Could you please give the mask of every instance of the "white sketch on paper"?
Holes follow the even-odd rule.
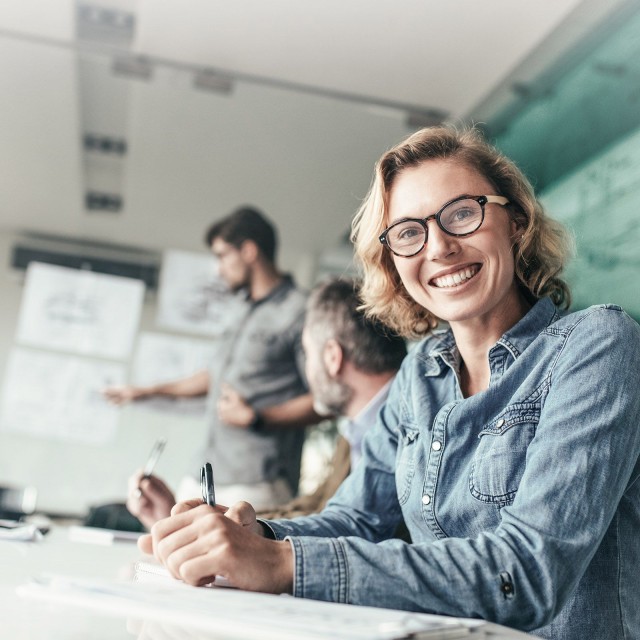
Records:
[[[22,345],[40,347],[84,355],[126,360],[130,355],[139,322],[144,294],[144,283],[138,280],[31,262],[28,268],[18,323],[16,340]]]
[[[218,275],[216,261],[213,256],[200,253],[175,250],[169,250],[164,253],[160,278],[157,323],[159,327],[211,336],[220,336],[237,322],[244,309],[244,302],[237,296],[230,292],[224,280]]]
[[[97,361],[65,355],[48,353],[14,347],[11,353],[5,374],[0,413],[0,425],[3,430],[44,438],[77,442],[100,446],[113,440],[117,430],[119,411],[104,398],[102,391],[105,387],[122,384],[125,378],[125,370],[123,365],[110,362]]]
[[[132,366],[131,381],[134,385],[145,386],[184,378],[201,370],[209,368],[217,347],[213,341],[183,337],[178,337],[160,333],[142,332],[139,337]],[[154,397],[134,403],[136,407],[165,413],[169,412],[193,416],[203,416],[206,408],[206,397],[182,399],[176,399],[160,397]]]

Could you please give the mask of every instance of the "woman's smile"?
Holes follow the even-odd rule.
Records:
[[[429,282],[429,285],[439,289],[457,289],[475,277],[481,268],[481,264],[473,264],[471,265],[467,265],[461,268],[455,268],[455,270],[451,270],[447,273],[433,277]]]

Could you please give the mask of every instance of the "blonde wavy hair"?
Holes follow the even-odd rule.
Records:
[[[560,276],[573,247],[571,238],[563,226],[547,216],[535,196],[531,184],[514,163],[486,141],[476,128],[458,129],[450,125],[426,128],[416,132],[384,154],[376,165],[373,181],[368,194],[353,221],[352,234],[356,255],[362,267],[364,279],[361,290],[364,311],[392,328],[403,336],[414,339],[425,335],[437,326],[441,320],[412,299],[405,289],[395,268],[391,253],[377,239],[388,224],[388,205],[390,193],[397,175],[404,170],[431,159],[448,159],[474,169],[493,185],[496,195],[502,195],[510,200],[509,213],[520,229],[519,240],[514,244],[515,276],[525,296],[532,302],[546,296],[560,307],[568,308],[570,304],[569,286]]]

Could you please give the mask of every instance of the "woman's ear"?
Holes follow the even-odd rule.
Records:
[[[514,242],[519,242],[527,229],[528,223],[527,217],[520,208],[512,204],[508,204],[507,209],[509,213],[509,218],[511,237]]]
[[[339,374],[342,369],[344,360],[344,355],[343,350],[339,343],[334,338],[330,338],[325,344],[323,350],[323,359],[326,370],[330,377],[335,378]]]
[[[517,220],[512,216],[510,216],[509,221],[511,236],[514,241],[517,240],[522,233],[523,229]]]

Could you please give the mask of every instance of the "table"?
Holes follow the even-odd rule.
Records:
[[[15,590],[17,586],[44,572],[90,577],[123,578],[133,576],[133,565],[140,555],[134,542],[117,542],[108,546],[73,542],[69,539],[67,527],[53,527],[41,542],[0,541],[0,638],[23,640],[57,640],[73,638],[84,638],[94,640],[131,640],[134,636],[128,632],[122,620],[108,616],[97,616],[92,612],[73,609],[65,609],[19,597]]]
[[[245,592],[232,589],[195,589],[166,578],[164,585],[151,587],[159,592],[148,592],[149,585],[133,585],[134,564],[143,558],[133,541],[116,541],[108,545],[77,542],[70,539],[68,528],[55,526],[40,542],[0,541],[0,638],[15,640],[180,640],[220,640],[258,637],[262,639],[301,638],[371,638],[369,625],[389,626],[388,619],[395,622],[402,616],[402,629],[406,619],[419,621],[420,614],[349,606]],[[71,576],[88,580],[126,581],[126,590],[144,589],[144,599],[136,599],[138,593],[125,595],[125,607],[112,609],[110,615],[93,606],[103,595],[86,591],[85,606],[78,602],[74,605],[18,596],[16,586],[28,584],[30,579],[44,573]],[[479,628],[464,635],[469,639],[492,638],[496,640],[517,640],[532,637],[522,633],[494,625],[483,632]],[[182,600],[183,605],[187,604],[173,617],[173,603]],[[295,624],[314,619],[313,629],[307,621],[299,634]],[[352,618],[367,619],[364,632]],[[431,616],[441,624],[443,620],[452,625],[453,619]]]

